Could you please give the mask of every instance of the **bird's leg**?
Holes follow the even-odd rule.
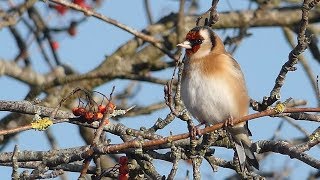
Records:
[[[205,123],[201,123],[196,126],[192,125],[194,126],[191,126],[189,132],[190,130],[190,135],[191,139],[195,139],[194,138],[201,135],[200,131],[199,127],[200,129],[200,125],[201,126]]]
[[[230,117],[226,119],[224,123],[225,128],[226,127],[231,126],[231,128],[234,124],[233,119],[235,119],[231,116],[228,116]]]

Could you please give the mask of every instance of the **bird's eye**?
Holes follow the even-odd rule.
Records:
[[[190,39],[189,41],[191,44],[191,46],[198,45],[202,44],[203,42],[203,40],[201,39]]]
[[[200,39],[198,39],[194,42],[197,44],[201,44],[202,42],[202,40]]]
[[[191,44],[195,45],[199,45],[202,44],[203,40],[201,39],[195,39],[191,41]]]

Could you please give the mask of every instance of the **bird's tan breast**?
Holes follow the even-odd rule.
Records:
[[[249,103],[249,99],[245,81],[242,71],[239,65],[230,55],[226,54],[212,54],[212,58],[207,58],[202,62],[202,71],[204,74],[204,76],[211,77],[216,77],[214,76],[220,77],[225,81],[226,85],[229,89],[230,95],[234,98],[234,102],[240,117],[248,114]]]
[[[187,108],[191,109],[190,113],[196,116],[200,116],[207,121],[209,117],[224,118],[217,121],[225,120],[228,116],[239,117],[246,115],[248,112],[248,103],[249,101],[243,76],[239,66],[230,56],[223,54],[214,54],[209,58],[202,58],[190,60],[186,62],[183,74],[182,91],[182,96],[186,104]],[[195,117],[200,121],[200,117]],[[198,107],[205,108],[202,110]]]

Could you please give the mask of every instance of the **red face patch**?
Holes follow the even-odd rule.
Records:
[[[186,54],[189,56],[196,53],[199,50],[201,43],[197,43],[200,39],[202,42],[203,38],[200,34],[199,31],[190,31],[186,36],[186,40],[190,42],[191,43],[191,47],[193,48],[189,49],[186,49]]]

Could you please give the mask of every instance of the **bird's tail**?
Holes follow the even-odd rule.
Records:
[[[249,132],[246,128],[246,126],[244,126],[240,124],[241,125],[236,125],[232,127],[226,129],[231,133],[232,137],[235,142],[236,151],[238,155],[240,166],[242,171],[243,171],[245,166],[252,166],[256,168],[257,169],[259,169],[259,164],[257,160],[251,147],[252,145],[251,141],[249,138]]]

